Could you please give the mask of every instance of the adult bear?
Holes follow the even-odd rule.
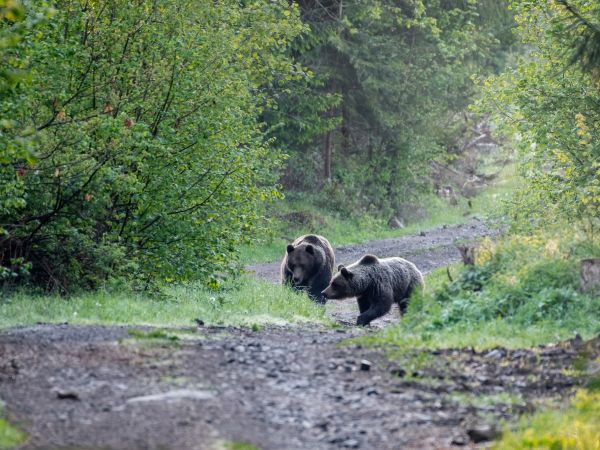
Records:
[[[288,245],[281,266],[281,278],[282,284],[290,284],[295,288],[301,290],[306,290],[311,297],[319,303],[325,303],[326,300],[322,293],[323,289],[329,284],[332,276],[335,264],[335,258],[333,250],[327,239],[321,236],[315,235],[304,235],[296,239],[293,243]]]
[[[389,312],[393,302],[398,304],[401,315],[405,313],[407,307],[408,299],[415,288],[424,286],[423,276],[414,264],[402,258],[396,257],[380,259],[372,255],[365,255],[357,262],[347,267],[342,265],[338,267],[339,272],[334,276],[329,285],[322,293],[327,299],[340,299],[353,297],[357,298],[360,314],[357,319],[357,325],[367,325],[373,320]]]

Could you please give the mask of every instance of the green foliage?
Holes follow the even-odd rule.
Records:
[[[38,28],[42,22],[48,19],[53,13],[52,9],[45,7],[43,2],[39,2],[37,11],[26,16],[24,6],[18,0],[0,0],[0,217],[9,210],[25,207],[23,184],[20,179],[23,169],[10,167],[11,162],[17,159],[30,164],[35,162],[34,147],[35,130],[31,127],[19,123],[12,114],[11,106],[20,96],[30,81],[28,66],[29,41],[23,39]],[[18,275],[18,269],[26,269],[19,260],[15,264],[17,271],[4,267],[0,257],[0,282],[5,276],[4,272],[8,271],[10,275]],[[0,240],[6,232],[0,224]]]
[[[501,440],[491,448],[497,450],[529,449],[568,450],[597,450],[600,445],[600,393],[589,392],[584,390],[579,390],[569,404],[558,410],[541,411],[532,416],[523,418],[515,431],[507,431]]]
[[[366,338],[367,342],[417,346],[450,347],[454,345],[484,347],[497,345],[520,346],[550,342],[579,333],[588,337],[600,331],[597,318],[600,313],[600,298],[579,292],[578,242],[560,244],[558,240],[539,237],[511,236],[495,244],[487,240],[479,249],[477,265],[464,267],[452,283],[448,281],[444,269],[426,277],[427,292],[412,296],[406,315],[399,326],[390,328],[373,337]]]
[[[583,0],[548,2],[512,1],[512,7],[516,14],[518,37],[532,49],[530,53],[520,58],[515,68],[499,76],[485,81],[486,96],[480,106],[482,111],[491,111],[506,136],[515,136],[519,152],[520,170],[526,182],[517,195],[510,213],[521,228],[547,226],[551,224],[564,222],[584,224],[591,236],[599,225],[600,209],[600,120],[598,72],[592,68],[598,48],[596,40],[588,32],[596,33],[600,24],[600,5],[596,2]],[[573,65],[574,58],[583,64]],[[573,57],[574,47],[580,48]]]
[[[199,3],[194,1],[143,1],[132,4],[119,0],[92,2],[58,0],[52,20],[25,30],[15,46],[3,50],[9,61],[28,60],[30,82],[14,90],[1,103],[1,113],[19,130],[36,130],[35,161],[10,148],[0,153],[0,184],[2,191],[0,206],[0,264],[12,279],[30,263],[31,280],[46,288],[67,291],[74,286],[96,287],[109,276],[123,276],[141,286],[154,282],[200,280],[216,286],[216,274],[224,275],[233,268],[237,244],[250,238],[257,227],[261,203],[280,197],[275,184],[282,155],[271,146],[259,118],[269,100],[267,92],[278,79],[298,75],[298,70],[286,54],[288,44],[303,30],[296,6],[283,1]],[[38,14],[28,7],[23,20],[27,22]]]
[[[574,315],[588,314],[594,316],[600,313],[600,299],[589,297],[578,292],[578,273],[579,267],[576,260],[565,257],[558,247],[558,241],[529,237],[513,236],[495,245],[490,242],[480,248],[479,264],[465,267],[456,281],[445,286],[434,294],[434,307],[440,308],[438,316],[430,325],[434,328],[443,328],[460,322],[473,323],[506,319],[523,326],[528,326],[543,322],[553,322],[560,326],[563,320],[569,322]]]
[[[0,298],[0,328],[34,324],[40,322],[48,323],[117,324],[139,324],[161,326],[195,326],[194,319],[200,319],[207,325],[239,325],[255,327],[265,324],[278,324],[312,322],[329,324],[324,308],[316,304],[305,295],[273,283],[247,278],[235,282],[229,281],[220,289],[212,290],[200,285],[173,285],[165,288],[161,297],[149,296],[119,288],[112,290],[99,290],[95,292],[77,294],[68,299],[54,295],[41,294],[19,291],[8,293]]]

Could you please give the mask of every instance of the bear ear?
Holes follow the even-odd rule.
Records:
[[[311,254],[314,254],[314,247],[312,245],[308,244],[306,247],[306,251]]]
[[[363,256],[360,261],[361,264],[373,264],[378,262],[378,258],[377,257],[373,255],[368,254],[364,256]]]
[[[342,271],[340,270],[345,267],[344,266],[343,264],[339,264],[337,268],[338,271]]]
[[[292,244],[288,244],[287,249],[287,253],[291,253],[294,249],[294,246]]]
[[[342,267],[341,272],[342,275],[347,279],[351,279],[353,276],[353,274],[344,267]]]

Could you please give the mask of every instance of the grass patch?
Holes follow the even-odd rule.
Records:
[[[280,324],[312,322],[329,324],[324,307],[316,304],[305,295],[282,286],[259,280],[244,277],[218,291],[213,291],[195,285],[175,286],[167,288],[163,297],[155,298],[132,292],[114,292],[102,291],[81,294],[68,298],[46,295],[37,295],[24,292],[15,292],[4,296],[0,301],[0,328],[34,324],[40,322],[48,323],[101,324],[131,324],[161,326],[189,326],[194,324],[194,319],[200,319],[207,325],[242,325],[257,330],[264,324]]]
[[[9,423],[4,417],[3,407],[0,403],[0,450],[7,450],[25,442],[27,438],[27,435]]]
[[[521,420],[515,430],[505,432],[501,440],[491,448],[498,450],[531,449],[590,450],[600,450],[600,393],[579,390],[569,404],[558,410],[542,411]]]
[[[147,331],[137,329],[133,329],[128,331],[129,335],[138,340],[158,341],[177,342],[181,338],[176,334],[172,334],[165,330],[161,329],[155,329]]]
[[[226,450],[260,450],[254,445],[249,443],[236,441],[231,441],[233,442],[227,442],[223,444],[223,449]]]
[[[449,282],[445,269],[439,269],[426,276],[427,290],[423,293],[416,293],[411,299],[407,313],[400,324],[359,339],[362,343],[395,347],[400,350],[410,348],[444,348],[471,347],[482,349],[499,346],[521,348],[568,339],[578,334],[587,339],[600,333],[600,298],[579,292],[579,272],[577,243],[564,243],[547,236],[512,236],[497,243],[487,242],[480,248],[477,265],[453,270],[455,281]]]

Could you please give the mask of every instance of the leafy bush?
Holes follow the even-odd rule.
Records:
[[[449,283],[433,294],[433,304],[440,308],[438,317],[432,324],[438,328],[461,322],[475,323],[502,319],[506,319],[525,326],[545,321],[560,322],[574,312],[586,311],[590,314],[600,314],[600,299],[594,299],[578,292],[578,282],[579,266],[576,259],[570,258],[560,251],[557,241],[534,237],[513,236],[494,244],[488,240],[481,249],[478,264],[465,267],[456,281]]]
[[[47,288],[65,291],[75,286],[94,287],[111,275],[125,276],[142,286],[152,281],[178,281],[197,279],[216,284],[215,274],[231,270],[237,245],[253,236],[260,214],[258,204],[279,197],[276,184],[281,155],[265,137],[259,117],[267,101],[266,88],[283,76],[303,76],[286,55],[286,46],[302,29],[296,6],[284,1],[220,2],[145,0],[133,4],[120,0],[97,2],[57,0],[55,17],[33,30],[27,29],[15,47],[7,49],[7,58],[28,64],[30,83],[17,83],[0,105],[0,116],[10,117],[15,130],[36,130],[35,158],[5,148],[0,155],[0,265],[12,279],[31,263],[31,280]],[[0,22],[0,32],[17,25]],[[35,11],[27,10],[27,17],[35,16]]]
[[[510,3],[516,14],[518,37],[531,51],[518,60],[514,68],[485,81],[484,86],[486,94],[480,108],[491,113],[506,136],[515,136],[519,153],[520,171],[525,181],[511,205],[510,212],[520,229],[535,227],[542,228],[555,223],[574,222],[585,227],[591,235],[600,224],[600,113],[597,66],[593,71],[590,66],[599,62],[592,55],[597,53],[600,4],[589,0],[556,1],[546,0],[536,2],[515,0]]]

